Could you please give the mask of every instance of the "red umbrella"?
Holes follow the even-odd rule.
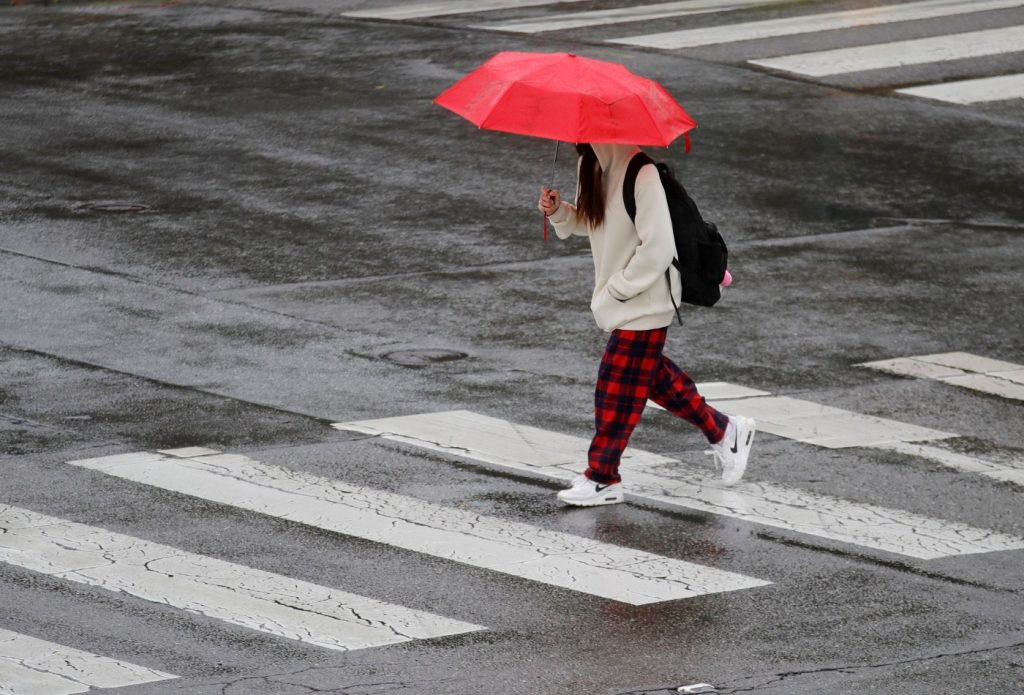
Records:
[[[691,148],[687,132],[697,124],[659,83],[630,72],[624,65],[561,53],[500,52],[437,97],[436,103],[464,117],[481,128],[576,143],[606,143],[666,146],[682,134],[686,139],[686,152]],[[547,217],[544,218],[544,238],[547,234]]]
[[[436,103],[466,118],[481,128],[577,143],[608,143],[667,146],[679,136],[696,127],[693,120],[660,84],[630,72],[624,65],[559,53],[500,52],[436,98]]]

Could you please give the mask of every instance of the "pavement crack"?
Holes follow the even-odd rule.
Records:
[[[810,675],[828,673],[837,673],[854,674],[861,671],[918,663],[923,663],[953,657],[962,657],[1008,650],[1024,647],[1024,641],[1009,644],[983,648],[966,650],[958,652],[946,652],[918,657],[873,663],[846,665],[803,670],[788,671],[762,676],[752,676],[742,679],[747,680],[765,678],[769,680],[750,687],[743,687],[725,688],[720,692],[727,693],[754,692],[790,679]]]
[[[52,677],[60,678],[78,686],[90,686],[86,682],[73,677],[69,674],[53,670],[53,669],[35,665],[31,659],[25,658],[19,658],[15,659],[0,659],[0,662],[4,661],[8,661],[26,670]],[[77,672],[83,672],[81,668],[76,667],[69,659],[63,659],[62,663],[71,669]]]

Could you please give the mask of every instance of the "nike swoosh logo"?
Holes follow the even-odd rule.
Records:
[[[595,484],[595,492],[600,492],[609,487],[611,485],[609,484],[603,485],[599,484]]]

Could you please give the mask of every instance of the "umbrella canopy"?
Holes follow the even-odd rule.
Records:
[[[696,123],[660,84],[654,81],[634,74],[623,65],[561,53],[500,52],[437,97],[436,103],[466,118],[480,128],[578,143],[607,143],[666,146],[679,136],[696,127]]]

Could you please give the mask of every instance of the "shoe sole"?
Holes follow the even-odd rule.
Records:
[[[589,500],[568,500],[557,495],[558,500],[570,506],[586,507],[601,506],[622,503],[624,500],[624,495],[621,493],[616,493],[608,497]]]

